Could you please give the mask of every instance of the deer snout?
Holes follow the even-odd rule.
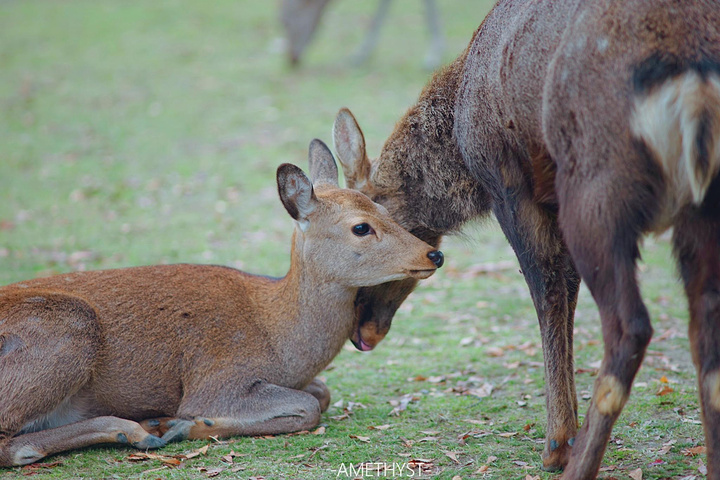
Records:
[[[438,268],[440,268],[444,263],[444,254],[441,252],[443,251],[435,250],[428,253],[427,256],[436,266]]]

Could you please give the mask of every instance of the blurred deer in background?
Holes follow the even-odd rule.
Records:
[[[280,19],[285,29],[289,59],[292,66],[297,66],[306,47],[312,39],[324,12],[330,0],[282,0]],[[425,17],[431,37],[431,43],[424,61],[425,68],[433,69],[441,65],[445,44],[440,25],[439,14],[435,0],[424,0],[425,6]],[[352,58],[354,64],[366,63],[376,46],[378,40],[381,27],[388,13],[391,0],[379,0],[378,6],[373,17],[368,31],[363,42]]]
[[[104,443],[127,444],[139,449],[158,448],[173,440],[283,433],[313,428],[330,402],[329,390],[315,375],[327,366],[350,337],[362,338],[353,313],[357,288],[397,279],[430,277],[443,262],[443,254],[410,234],[389,218],[386,211],[359,192],[338,188],[338,170],[329,149],[317,139],[310,146],[310,171],[315,185],[294,165],[282,164],[276,173],[280,200],[295,221],[289,274],[279,279],[253,275],[222,266],[200,265],[165,265],[65,274],[0,287],[0,467],[28,464],[54,453]],[[366,351],[370,346],[360,343],[355,346]]]
[[[595,0],[500,0],[479,27],[466,49],[453,63],[436,73],[384,144],[378,160],[369,161],[362,132],[348,109],[338,113],[334,129],[335,144],[349,187],[359,189],[384,206],[399,223],[432,246],[470,220],[493,212],[516,254],[537,312],[543,345],[548,416],[543,462],[545,470],[565,469],[564,479],[595,479],[614,423],[623,409],[653,332],[635,275],[641,237],[674,227],[672,243],[690,307],[690,342],[697,371],[707,450],[708,478],[720,480],[720,2],[707,0]],[[579,432],[573,361],[573,327],[580,277],[585,281],[600,311],[605,349],[588,412]],[[412,280],[360,289],[355,312],[377,341],[388,331],[395,311],[415,285]]]

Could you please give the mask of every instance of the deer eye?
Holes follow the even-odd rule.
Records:
[[[352,227],[352,232],[357,236],[364,236],[369,234],[374,233],[374,231],[371,226],[367,223],[362,223]]]

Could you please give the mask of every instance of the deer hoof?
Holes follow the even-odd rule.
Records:
[[[24,445],[17,450],[14,454],[12,458],[12,465],[25,465],[34,463],[46,456],[45,454],[33,446],[31,445]]]
[[[162,438],[150,434],[138,442],[133,443],[132,446],[138,449],[144,450],[149,449],[155,449],[163,447],[168,443]]]
[[[198,422],[202,422],[205,426],[211,427],[215,425],[215,422],[212,420],[208,418],[200,417],[196,417],[196,419],[194,419]]]
[[[560,441],[553,439],[549,441],[543,454],[543,463],[542,470],[549,472],[553,472],[562,471],[569,461],[569,459],[572,449],[572,445],[574,442],[574,437],[568,440]]]
[[[175,419],[166,424],[171,427],[162,437],[162,440],[167,443],[181,441],[187,439],[191,428],[195,425],[195,422],[187,420]]]

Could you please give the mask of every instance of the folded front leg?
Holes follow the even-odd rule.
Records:
[[[320,405],[321,412],[325,412],[328,408],[330,403],[331,395],[329,390],[325,383],[320,380],[316,378],[302,390],[313,395],[318,401]]]
[[[321,412],[321,404],[315,396],[307,392],[279,386],[262,381],[257,381],[241,395],[237,395],[232,389],[217,391],[211,396],[203,395],[204,389],[197,389],[197,393],[187,393],[179,409],[177,418],[148,420],[143,423],[145,429],[158,428],[165,431],[162,437],[164,441],[169,442],[187,439],[223,438],[235,436],[251,436],[280,434],[312,429],[319,423]],[[323,383],[313,381],[314,389]]]

